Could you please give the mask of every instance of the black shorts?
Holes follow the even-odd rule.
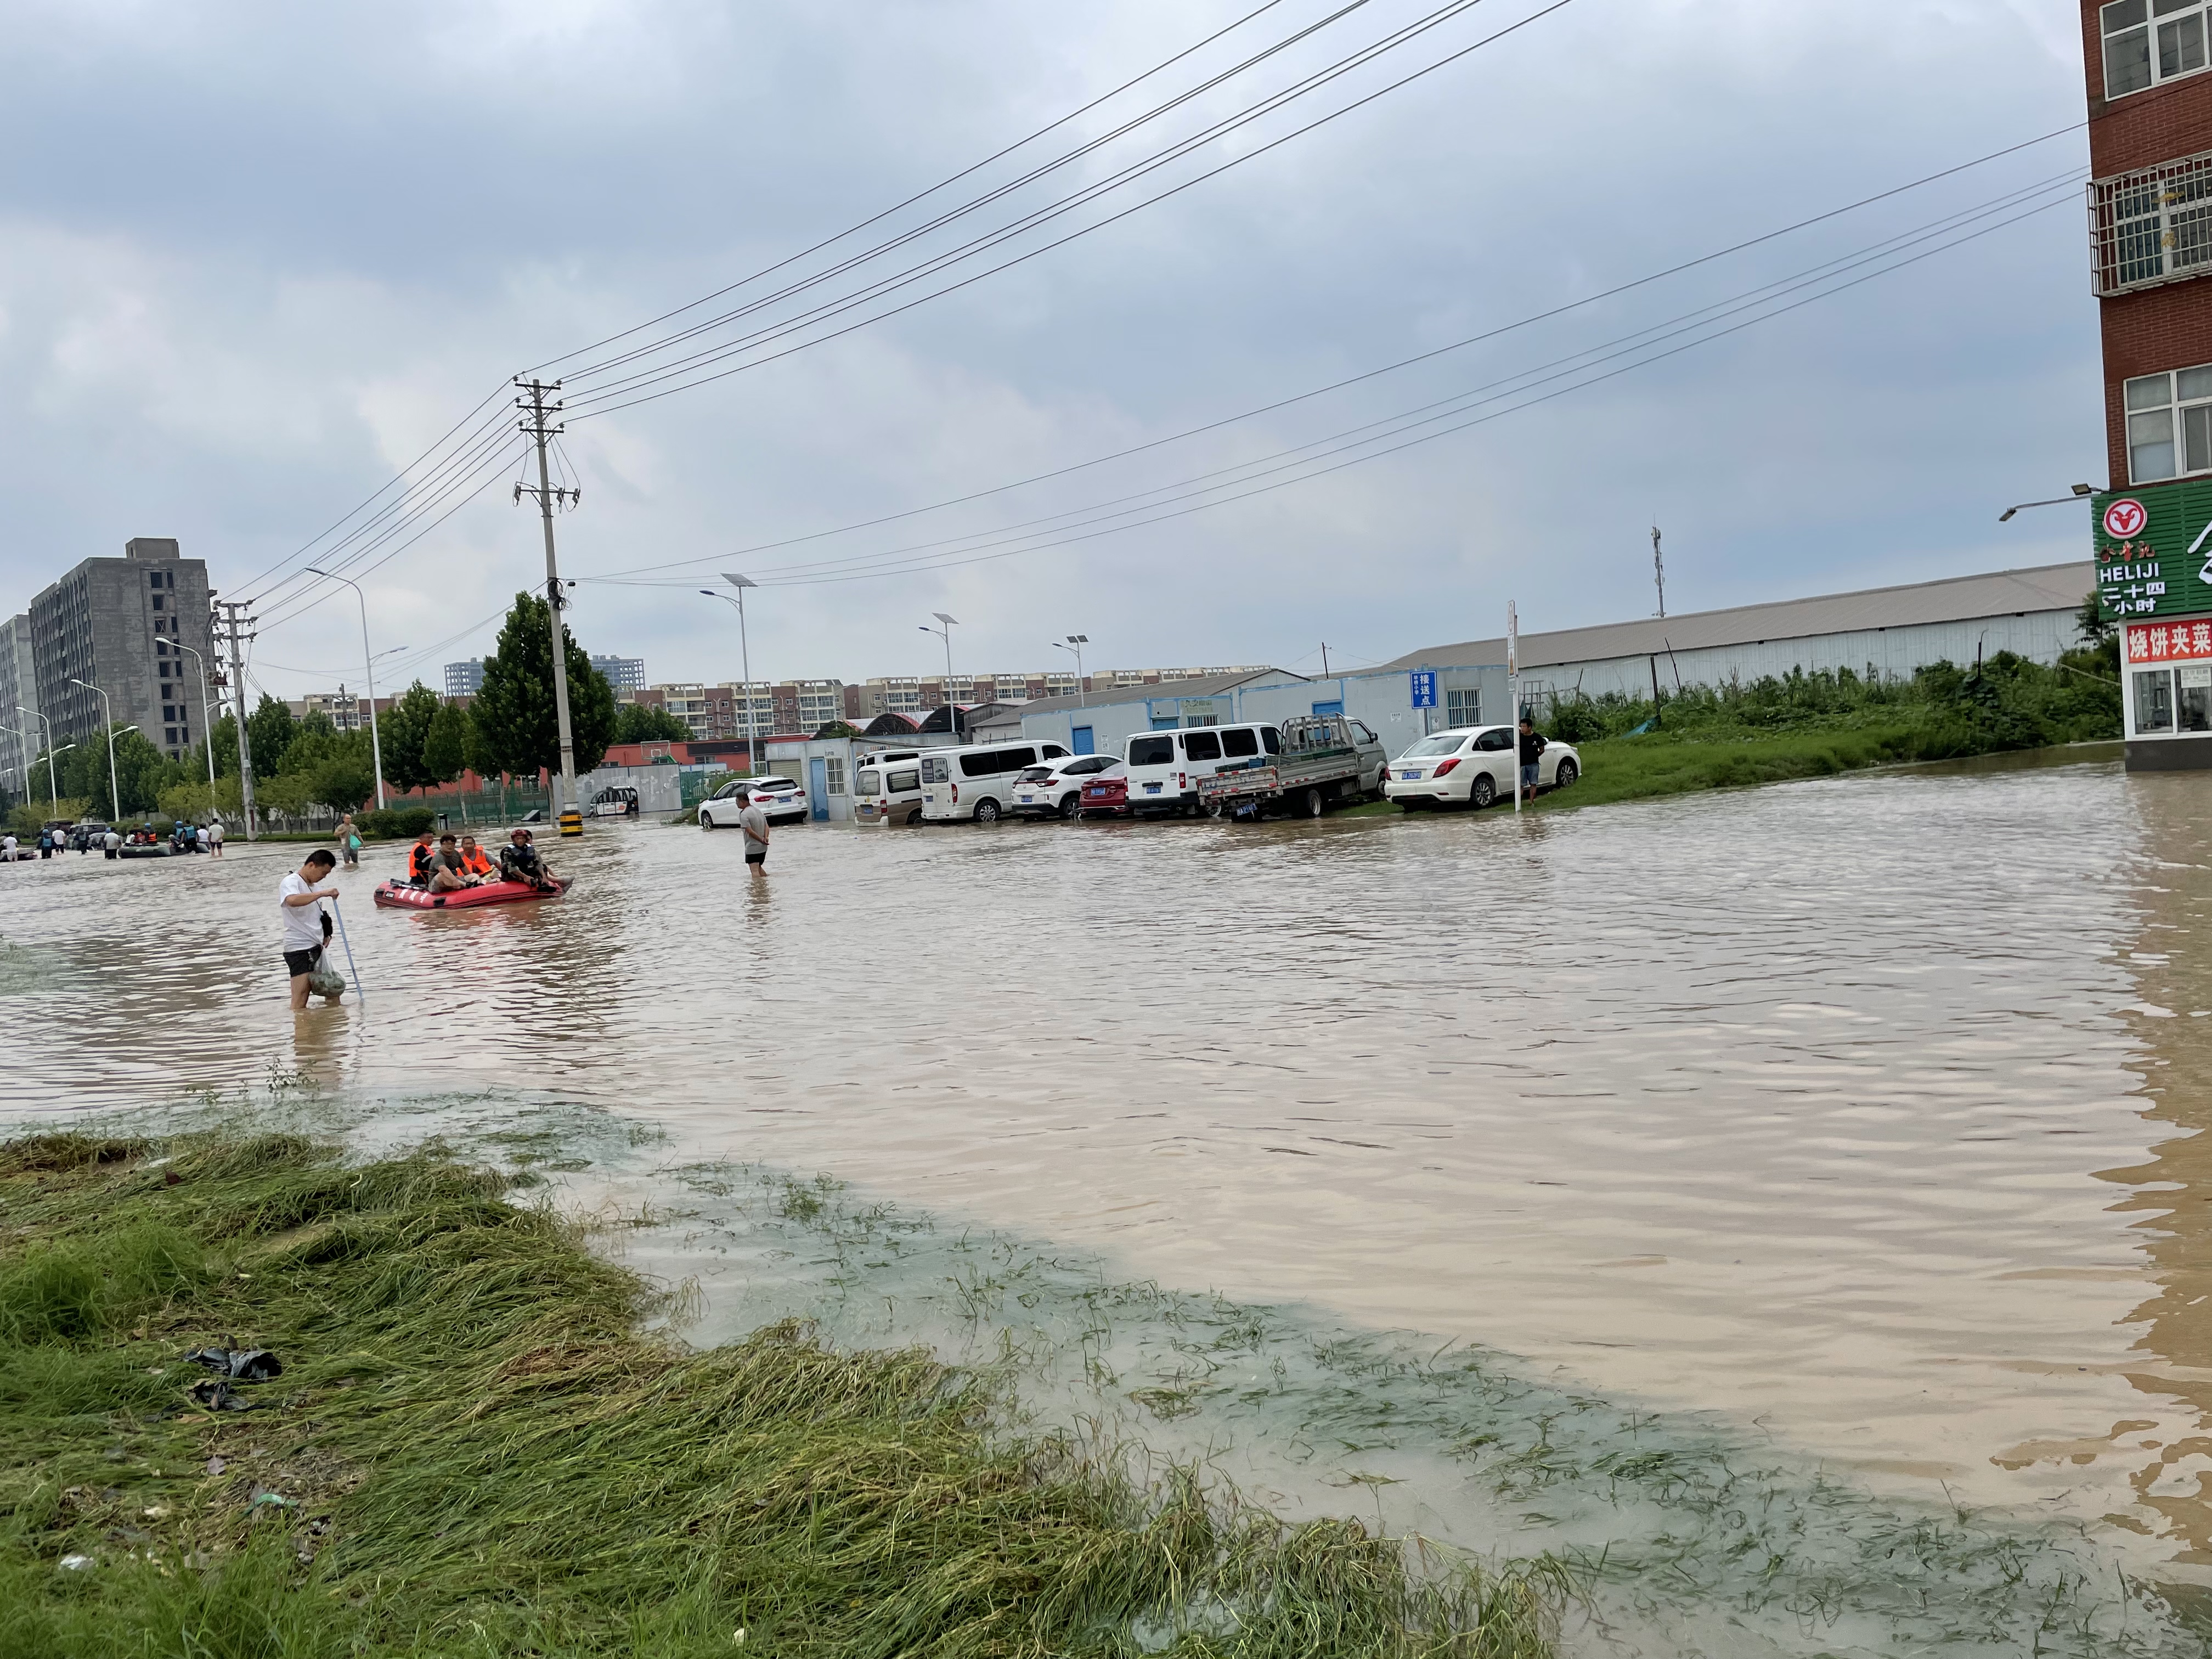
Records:
[[[285,951],[283,954],[289,975],[294,977],[308,975],[313,971],[322,953],[320,947],[309,950]]]
[[[744,855],[744,861],[750,865],[763,865],[767,855],[765,851],[753,853],[749,853]]]

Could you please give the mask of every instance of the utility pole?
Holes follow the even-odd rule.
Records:
[[[1323,678],[1329,678],[1329,672],[1328,656],[1328,647],[1324,641],[1321,646],[1322,660],[1323,671]]]
[[[222,629],[228,639],[232,672],[230,690],[240,773],[241,800],[246,838],[250,843],[256,839],[256,815],[253,775],[250,752],[245,700],[246,684],[241,655],[243,643],[255,636],[246,631],[258,618],[242,615],[246,606],[238,602],[218,602],[215,607],[224,613]]]
[[[514,488],[517,502],[524,493],[534,493],[540,505],[546,562],[546,588],[550,624],[555,699],[561,762],[561,782],[555,804],[562,836],[581,836],[581,817],[576,806],[574,752],[565,657],[565,632],[562,614],[565,603],[557,569],[552,514],[556,504],[574,505],[580,500],[580,489],[554,489],[550,483],[547,453],[548,441],[565,429],[562,426],[548,426],[548,416],[560,413],[562,402],[547,403],[546,393],[559,392],[562,383],[517,379],[514,382],[526,392],[514,402],[525,413],[518,427],[535,440],[539,483],[534,489],[519,482]]]
[[[1658,599],[1658,617],[1663,620],[1666,615],[1664,605],[1664,574],[1662,549],[1662,533],[1660,528],[1655,526],[1651,529],[1655,574]]]

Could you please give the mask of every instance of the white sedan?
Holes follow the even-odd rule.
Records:
[[[1017,815],[1077,817],[1082,787],[1096,775],[1121,764],[1115,756],[1095,754],[1062,757],[1022,770],[1014,779],[1012,809]]]
[[[806,822],[810,812],[806,793],[794,780],[784,776],[769,775],[732,780],[699,805],[699,821],[703,830],[733,827],[749,799],[757,799],[770,823]]]
[[[1511,726],[1452,728],[1420,739],[1389,764],[1383,795],[1407,811],[1446,805],[1482,808],[1499,799],[1510,799],[1518,778],[1516,732]],[[1539,788],[1566,788],[1580,775],[1579,755],[1571,744],[1550,740],[1539,760]]]

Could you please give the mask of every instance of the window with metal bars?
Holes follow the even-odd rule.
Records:
[[[2091,182],[2090,201],[2095,290],[2102,295],[2197,276],[2212,269],[2212,155],[2199,155],[2127,175]]]

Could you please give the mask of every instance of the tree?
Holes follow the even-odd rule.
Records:
[[[620,705],[612,743],[632,744],[653,741],[684,741],[694,735],[686,722],[661,708],[647,704],[629,703]]]
[[[2116,631],[2102,615],[2098,588],[2093,586],[2087,593],[2076,616],[2077,625],[2083,640],[2091,647],[2100,646]]]
[[[545,600],[519,592],[498,636],[495,653],[484,659],[483,682],[471,706],[490,757],[499,771],[534,776],[541,769],[558,771],[560,762],[549,616]],[[563,625],[562,632],[575,765],[579,774],[592,769],[603,757],[617,724],[612,688]]]
[[[283,762],[300,724],[284,704],[264,692],[246,723],[251,762],[256,776],[274,776],[283,769]]]
[[[61,781],[64,794],[85,797],[92,803],[90,811],[102,814],[118,807],[123,817],[150,815],[157,811],[161,789],[182,779],[184,768],[172,763],[143,732],[135,728],[117,730],[113,741],[114,787],[111,789],[107,729],[99,728],[78,740],[76,746],[61,757]]]
[[[402,790],[413,790],[442,780],[424,770],[423,747],[430,725],[442,707],[437,696],[418,679],[380,716],[379,732],[386,781]]]
[[[421,768],[426,783],[444,784],[456,781],[467,766],[471,723],[466,711],[458,703],[447,702],[440,704],[428,724],[421,747]]]

